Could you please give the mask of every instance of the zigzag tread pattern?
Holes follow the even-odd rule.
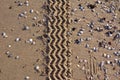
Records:
[[[68,29],[68,25],[67,20],[68,22],[67,15],[68,10],[67,12],[67,10],[68,0],[48,0],[49,17],[49,23],[48,25],[49,31],[48,35],[50,39],[50,42],[48,44],[49,51],[48,52],[48,56],[49,60],[48,65],[48,80],[69,80],[67,75],[68,71],[68,69],[67,65],[68,59],[67,55],[69,50],[67,45],[68,40],[67,35]]]

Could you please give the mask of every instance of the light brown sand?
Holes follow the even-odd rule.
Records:
[[[25,76],[29,76],[31,80],[46,80],[47,74],[45,73],[46,61],[45,57],[46,53],[44,53],[46,50],[46,39],[44,39],[43,35],[45,34],[44,30],[46,30],[46,26],[42,24],[44,23],[43,19],[45,19],[44,14],[48,13],[41,7],[45,4],[46,0],[29,0],[30,5],[28,7],[26,6],[17,6],[17,3],[14,3],[15,0],[1,0],[0,3],[0,33],[1,35],[3,31],[4,32],[8,35],[7,39],[2,37],[4,36],[0,35],[0,80],[24,80]],[[72,79],[75,80],[104,80],[104,72],[100,70],[99,63],[102,61],[111,60],[113,63],[115,58],[119,59],[119,57],[113,55],[113,51],[118,51],[120,48],[120,43],[116,45],[115,41],[112,40],[113,37],[106,37],[104,33],[108,31],[107,30],[103,30],[102,32],[93,31],[93,35],[90,34],[89,30],[90,28],[86,25],[92,21],[95,23],[94,29],[97,27],[102,27],[103,29],[103,25],[106,25],[108,21],[112,19],[112,15],[111,13],[107,13],[101,10],[101,5],[97,3],[97,7],[95,7],[95,12],[91,12],[91,10],[86,7],[86,3],[89,3],[94,4],[96,0],[70,0],[70,12],[71,14],[71,10],[77,8],[77,12],[76,10],[73,15],[69,15],[72,21],[69,25],[71,29],[75,26],[76,30],[71,32],[73,34],[69,37],[72,41],[70,48],[72,51],[71,61],[72,65],[71,64],[72,74]],[[113,75],[117,72],[120,72],[120,67],[116,63],[115,66],[115,70],[113,70],[113,66],[109,65],[105,65],[105,66],[108,70],[107,76],[108,75],[109,76],[109,80],[120,80],[119,74],[117,78]],[[103,48],[99,48],[98,45],[98,40],[102,40],[104,39],[108,42],[110,42],[113,44],[109,46],[115,47],[115,50],[108,50]],[[116,10],[115,13],[117,13],[117,19],[113,22],[110,24],[119,28],[116,30],[120,30],[120,11]],[[91,36],[92,40],[90,41],[84,41],[79,44],[74,43],[75,39],[86,38]],[[106,1],[105,5],[110,5],[113,1],[117,7],[118,9],[120,6],[120,2],[117,1],[119,0],[112,0],[107,2]],[[23,11],[27,11],[27,18],[22,18],[18,19],[18,15]],[[31,38],[37,43],[33,45],[24,42],[29,39]],[[76,36],[78,32],[81,27],[85,29],[84,33],[80,36]],[[100,49],[96,52],[89,53],[89,50],[93,48],[93,47],[97,47]],[[103,53],[105,53],[110,55],[113,56],[109,59],[102,57]],[[103,23],[98,22],[98,18],[103,18],[101,17],[105,17],[106,21]],[[40,72],[35,72],[34,67],[38,64],[40,68]],[[42,27],[37,25],[33,27],[32,24],[34,23],[38,23],[38,21],[41,21]],[[21,29],[23,29],[24,25],[26,25],[30,27],[30,29],[25,31]],[[7,51],[11,51],[9,52],[12,53],[12,57],[8,58],[6,54]],[[80,11],[78,5],[81,4],[85,9],[84,11]],[[34,11],[34,13],[29,13],[30,8],[31,9],[32,9],[39,12],[37,15]],[[21,38],[21,41],[17,42],[14,41],[17,37]],[[74,23],[74,19],[76,19],[76,18],[81,20],[77,23]],[[44,40],[40,40],[36,38],[42,35],[43,39]],[[94,79],[86,79],[86,77],[90,77],[92,73],[92,75]],[[34,17],[36,16],[39,18],[36,20],[32,20],[33,16]],[[86,43],[90,45],[90,47],[89,48],[85,48]],[[85,62],[78,63],[82,60],[87,60],[86,64]],[[16,55],[21,57],[19,59],[15,59]],[[85,66],[85,70],[82,70],[83,66]],[[95,76],[100,76],[100,78],[99,79]],[[23,2],[26,0],[21,0],[19,1]],[[96,13],[100,13],[97,17]],[[8,45],[12,45],[9,49]],[[81,18],[85,16],[85,19]],[[93,65],[97,65],[94,68]],[[100,1],[105,2],[105,0]],[[94,70],[96,71],[94,74]],[[10,9],[8,8],[13,7]],[[94,60],[95,62],[91,61]],[[93,64],[90,63],[95,63]]]

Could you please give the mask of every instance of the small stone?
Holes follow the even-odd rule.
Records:
[[[33,20],[36,20],[37,18],[38,17],[33,17]]]
[[[12,45],[8,45],[9,49],[11,46]]]
[[[89,44],[85,44],[87,45],[84,47],[89,48]]]
[[[94,47],[93,46],[93,50],[94,52],[98,51],[98,48]]]
[[[35,11],[32,9],[30,9],[30,13],[33,13]]]
[[[33,42],[33,39],[31,38],[28,40],[31,42]]]
[[[79,56],[74,57],[77,59],[79,59]]]
[[[77,64],[77,67],[80,68],[80,66],[81,65]]]
[[[24,4],[27,6],[29,6],[29,4]]]
[[[80,44],[78,43],[82,42],[78,39],[76,39],[75,42],[76,44]]]
[[[27,13],[27,11],[24,11],[23,14],[26,15]]]
[[[38,72],[40,72],[40,67],[38,65],[33,68]]]
[[[86,41],[90,41],[91,39],[92,38],[88,37],[87,36]]]
[[[103,56],[104,57],[106,57],[108,55],[104,53]]]
[[[114,59],[114,62],[117,63],[118,61],[118,59]]]
[[[18,6],[22,6],[24,4],[20,2],[18,5]]]
[[[17,56],[16,55],[15,59],[19,59],[21,57]]]
[[[87,60],[83,60],[83,62],[87,63]]]
[[[30,78],[31,77],[27,76],[26,75],[25,80],[29,80]]]
[[[110,47],[108,47],[108,50],[112,50],[112,48]]]
[[[30,29],[29,26],[24,26],[23,30],[29,30]]]
[[[24,17],[24,15],[25,14],[21,13],[20,12],[19,17]]]
[[[33,40],[32,45],[35,45],[37,43],[34,41]]]
[[[106,63],[109,64],[112,62],[108,60],[107,59]]]
[[[21,40],[20,38],[16,38],[15,41],[17,42]]]
[[[111,56],[109,55],[107,55],[106,58],[111,58]]]
[[[29,1],[28,0],[23,3],[25,4],[29,4]]]
[[[2,32],[2,34],[3,38],[7,38],[8,37],[6,33],[4,32]]]

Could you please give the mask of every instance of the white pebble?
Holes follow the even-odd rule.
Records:
[[[38,72],[40,72],[40,67],[38,65],[33,68]]]
[[[104,53],[103,56],[104,57],[106,57],[108,55]]]
[[[118,59],[114,59],[114,62],[117,63],[118,61]]]
[[[2,34],[3,38],[7,38],[8,37],[6,33],[4,32],[2,32]]]
[[[24,26],[24,30],[29,30],[30,29],[29,26]]]
[[[112,56],[108,55],[107,54],[106,58],[110,58]]]
[[[37,43],[35,41],[31,43],[34,45]]]
[[[19,59],[21,57],[17,56],[16,55],[15,59]]]
[[[30,9],[30,13],[33,13],[35,11],[32,9]]]
[[[33,41],[32,37],[31,39],[30,37],[29,42],[31,42],[32,44]]]
[[[108,60],[108,61],[105,62],[108,64],[110,64],[112,62]]]
[[[25,80],[29,80],[30,78],[31,77],[27,76],[26,75]]]
[[[27,11],[24,11],[23,13],[24,15],[27,14]]]
[[[7,34],[4,32],[2,32],[2,36],[5,36]]]
[[[113,48],[109,47],[108,46],[108,50],[111,50]]]
[[[9,49],[11,46],[12,45],[8,45]]]
[[[84,47],[89,48],[89,44],[85,44],[87,45]]]
[[[33,20],[36,20],[37,18],[38,17],[33,17]]]
[[[25,14],[21,13],[20,12],[19,17],[24,17],[24,15]]]
[[[24,2],[26,3],[23,4],[29,4],[29,1],[28,0]]]
[[[20,38],[16,38],[15,41],[17,42],[21,40]]]
[[[18,5],[21,6],[24,4],[20,2]]]

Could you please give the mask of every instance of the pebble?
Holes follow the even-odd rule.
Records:
[[[84,40],[89,41],[92,39],[89,37],[88,37]]]
[[[32,9],[30,9],[30,13],[33,13],[35,11]]]
[[[114,62],[117,63],[118,61],[117,57],[115,60],[114,58]]]
[[[34,41],[33,40],[32,45],[35,45],[37,43]]]
[[[105,26],[104,27],[105,29],[110,30],[113,28],[108,24]]]
[[[77,59],[79,59],[79,56],[74,57]]]
[[[29,42],[33,42],[33,39],[31,38],[30,37]]]
[[[77,64],[77,67],[80,68],[80,66],[81,65]]]
[[[24,11],[23,14],[26,15],[27,13],[27,11]]]
[[[80,44],[78,43],[82,42],[78,39],[76,39],[75,42],[76,44]]]
[[[33,68],[38,72],[40,72],[40,67],[38,65]]]
[[[29,76],[24,76],[26,77],[23,79],[28,80],[31,78]]]
[[[28,0],[23,3],[25,4],[29,4],[29,1]]]
[[[19,6],[23,6],[23,3],[21,2],[17,5]]]
[[[8,37],[6,33],[4,32],[2,32],[2,34],[3,38],[7,38]]]
[[[25,16],[22,12],[21,14],[20,12],[19,17],[24,17]]]
[[[27,6],[29,6],[29,4],[24,4]]]
[[[106,55],[106,58],[111,58],[111,56],[110,55]]]
[[[98,48],[94,47],[93,46],[93,50],[94,52],[98,51]]]
[[[114,36],[114,40],[119,39],[120,39],[120,32],[119,32]]]
[[[29,26],[24,26],[23,30],[29,30],[30,29]]]
[[[20,38],[16,38],[15,41],[17,42],[21,40]]]
[[[33,20],[36,20],[37,18],[38,17],[33,17]]]
[[[17,56],[16,55],[15,59],[19,59],[21,57]]]
[[[108,60],[107,59],[106,64],[110,64],[112,62]]]
[[[104,53],[103,56],[104,57],[106,57],[108,55]]]
[[[89,44],[86,44],[85,47],[88,48],[89,48]]]
[[[8,51],[7,50],[6,55],[9,57],[7,58],[11,58],[13,55]]]
[[[12,45],[8,45],[9,49],[11,46]]]

